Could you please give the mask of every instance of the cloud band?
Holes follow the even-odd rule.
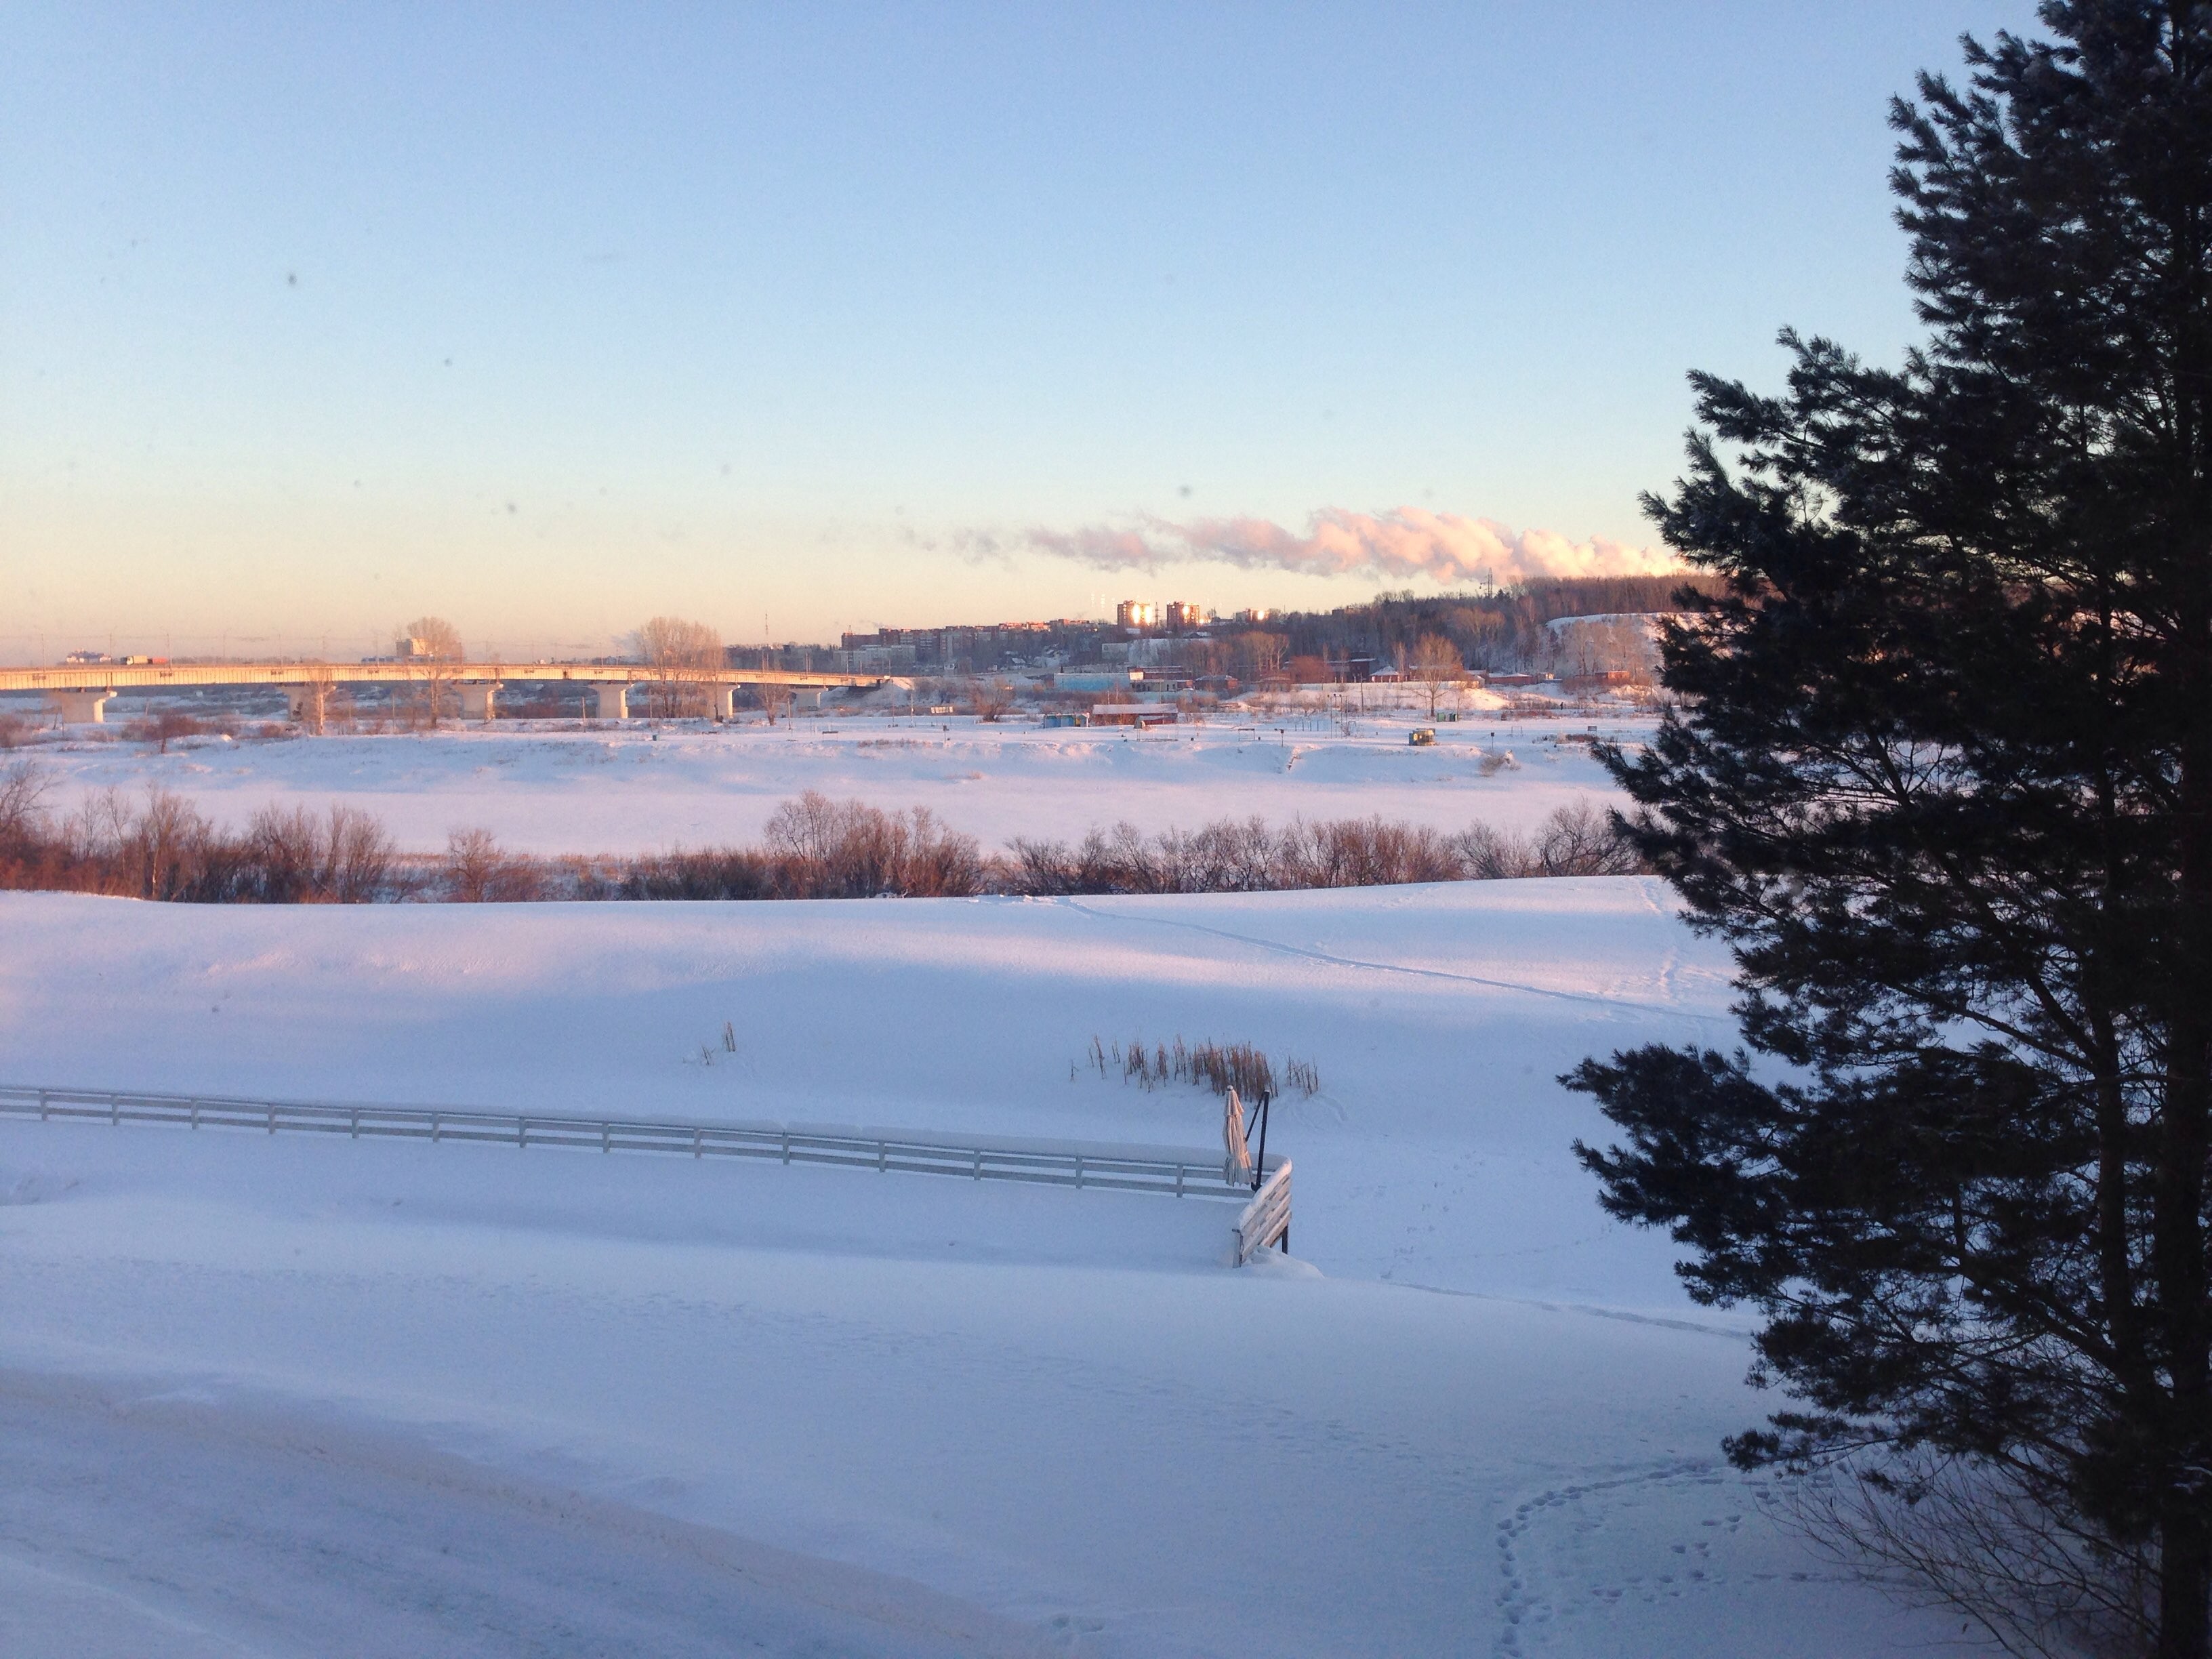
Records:
[[[1401,578],[1425,576],[1445,586],[1486,580],[1503,585],[1538,578],[1664,574],[1681,568],[1680,561],[1664,548],[1638,547],[1603,538],[1578,542],[1549,530],[1513,531],[1496,521],[1401,507],[1376,515],[1331,507],[1315,513],[1303,535],[1263,518],[1201,519],[1180,522],[1148,515],[1133,528],[1030,529],[1024,538],[1034,550],[1109,570],[1146,569],[1170,563],[1203,562],[1324,576],[1359,574]]]

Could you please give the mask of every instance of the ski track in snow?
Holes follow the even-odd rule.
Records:
[[[1340,968],[1460,983],[1611,1008],[1628,1008],[1700,1020],[1717,1020],[1720,1016],[1686,1012],[1675,1003],[1565,990],[1470,974],[1357,958],[1249,934],[1159,915],[1123,911],[1107,913],[1077,898],[1061,897],[1053,902],[1100,921],[1182,929],[1241,943],[1260,950]],[[1662,969],[1661,984],[1670,987],[1674,962],[1671,953]]]

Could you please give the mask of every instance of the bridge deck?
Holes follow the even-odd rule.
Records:
[[[434,678],[447,683],[513,684],[551,682],[599,684],[682,683],[694,684],[786,686],[800,689],[873,688],[886,682],[884,675],[801,672],[729,668],[672,672],[644,665],[451,661],[434,665],[419,660],[368,663],[317,662],[265,663],[82,664],[33,667],[0,667],[0,691],[92,691],[191,686],[288,686],[385,683],[424,684]]]

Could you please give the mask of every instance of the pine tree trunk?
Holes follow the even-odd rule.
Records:
[[[2154,1254],[2167,1330],[2172,1395],[2160,1477],[2160,1659],[2212,1659],[2212,1529],[2206,1515],[2208,1462],[2212,1462],[2212,1322],[2203,1222],[2207,1158],[2212,1149],[2212,1027],[2205,996],[2212,980],[2212,732],[2201,712],[2212,683],[2212,601],[2200,600],[2185,623],[2184,684],[2193,722],[2181,751],[2179,866],[2180,941],[2154,1190]]]
[[[2212,1532],[2206,1528],[2201,1511],[2203,1500],[2191,1488],[2177,1495],[2177,1507],[2186,1512],[2171,1516],[2160,1530],[2159,1659],[2205,1659],[2212,1650],[2212,1624],[2208,1624],[2208,1592],[2212,1592]]]

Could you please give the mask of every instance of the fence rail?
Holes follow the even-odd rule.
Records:
[[[745,1158],[1093,1188],[1158,1193],[1185,1198],[1248,1203],[1247,1216],[1278,1187],[1286,1230],[1289,1160],[1268,1158],[1269,1180],[1255,1200],[1248,1171],[1231,1171],[1222,1160],[1193,1150],[1014,1139],[975,1139],[918,1132],[774,1123],[706,1124],[542,1113],[502,1114],[476,1109],[271,1100],[217,1096],[0,1085],[0,1117],[219,1128],[505,1145]],[[1249,1258],[1239,1221],[1239,1261]]]

